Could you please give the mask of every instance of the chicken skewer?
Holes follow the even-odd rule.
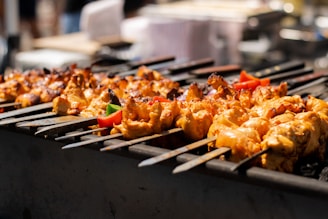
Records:
[[[219,78],[214,76],[209,78],[209,83],[216,91],[216,93],[205,98],[202,94],[202,90],[195,85],[191,86],[186,97],[187,101],[178,101],[174,100],[167,103],[154,103],[143,109],[141,105],[139,110],[144,109],[150,109],[151,112],[158,112],[157,116],[152,118],[152,122],[146,132],[144,128],[146,124],[140,126],[138,130],[144,130],[140,133],[131,127],[142,123],[125,123],[125,121],[132,121],[130,117],[126,113],[126,120],[123,120],[123,124],[115,126],[112,134],[116,132],[120,133],[128,139],[136,138],[142,136],[160,132],[174,126],[179,127],[183,129],[187,137],[193,140],[198,140],[204,138],[209,133],[217,137],[215,144],[209,146],[210,148],[225,147],[230,147],[232,151],[232,160],[237,161],[258,152],[263,148],[269,147],[272,148],[273,146],[264,134],[271,133],[269,130],[261,134],[254,131],[252,125],[252,120],[257,120],[263,123],[272,123],[271,119],[274,119],[279,115],[291,110],[292,113],[299,114],[305,110],[301,103],[297,97],[290,97],[282,98],[285,94],[282,87],[275,93],[266,91],[262,89],[258,89],[261,94],[256,97],[251,97],[248,92],[236,92]],[[236,145],[223,145],[226,139],[231,139],[231,136],[247,132],[247,136],[242,139],[249,144],[250,151],[243,151],[243,149],[234,149]],[[75,83],[68,86],[71,93],[79,97],[84,95],[86,102],[88,98],[79,89],[84,86],[85,90],[89,88],[93,88],[92,84],[86,86],[83,77],[75,76]],[[89,105],[79,101],[76,105],[66,105],[68,107],[58,108],[58,112],[84,114],[89,117],[88,111],[86,110]],[[229,112],[229,110],[239,110],[240,115],[236,121],[230,121],[225,118],[215,118],[220,115],[225,111]],[[117,87],[114,87],[122,99],[126,99],[127,94],[123,93],[119,86],[127,87],[126,81],[122,80]],[[134,81],[130,85],[130,91],[134,89],[137,90],[146,85],[142,80],[138,81]],[[142,94],[140,93],[125,103],[127,108],[136,109],[135,97]],[[224,127],[220,132],[216,132],[217,128],[211,127],[215,121],[219,124],[231,124],[230,126]],[[100,88],[97,92],[104,93],[103,106],[110,100],[105,97],[105,91]],[[266,154],[261,157],[263,161],[261,165],[268,167],[268,163],[263,163],[270,156]],[[317,115],[306,114],[303,119],[307,116],[316,119]],[[320,118],[318,124],[324,126],[324,119]],[[290,171],[290,168],[282,168],[283,171]],[[153,73],[146,76],[157,77]],[[153,92],[150,90],[144,89],[143,92]],[[158,83],[154,85],[162,88]],[[168,90],[159,90],[167,93]],[[105,111],[99,111],[99,115]],[[301,156],[308,156],[310,153]],[[291,127],[296,126],[292,123]],[[219,128],[224,126],[218,125]],[[246,123],[250,120],[250,124]],[[276,132],[272,131],[272,135]]]

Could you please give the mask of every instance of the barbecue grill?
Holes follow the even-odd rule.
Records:
[[[232,172],[236,164],[214,158],[183,173],[172,174],[172,170],[179,165],[198,158],[205,153],[201,148],[178,155],[162,162],[148,167],[138,168],[141,161],[173,150],[177,146],[173,137],[182,133],[177,132],[161,138],[161,141],[146,140],[114,150],[100,152],[99,149],[127,142],[119,137],[88,144],[81,147],[61,150],[61,148],[75,142],[82,142],[102,138],[91,133],[79,135],[93,120],[74,126],[65,126],[66,122],[57,125],[65,128],[56,128],[54,132],[49,131],[51,126],[24,126],[21,122],[36,121],[36,117],[57,118],[59,116],[49,113],[52,104],[36,105],[37,110],[33,110],[23,115],[16,110],[0,114],[2,124],[0,134],[2,141],[1,154],[1,166],[3,175],[1,185],[1,214],[15,218],[95,218],[211,218],[215,217],[228,218],[323,218],[328,204],[328,186],[324,174],[325,168],[315,163],[308,163],[301,167],[298,174],[288,174],[247,165]],[[324,85],[324,73],[317,77],[311,77],[312,84],[304,86],[299,80],[292,94],[302,94],[316,87]],[[281,66],[280,74],[303,69],[303,74],[308,72],[300,62],[293,62]],[[182,82],[188,85],[189,81],[205,80],[184,72]],[[234,78],[236,74],[227,74],[227,78]],[[165,148],[158,145],[164,141]],[[275,76],[278,72],[276,67],[270,70],[276,70]]]

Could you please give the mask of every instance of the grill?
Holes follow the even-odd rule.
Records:
[[[86,127],[94,122],[94,118],[74,125],[64,126],[65,121],[55,129],[48,129],[52,126],[23,126],[26,121],[37,122],[36,117],[59,118],[51,112],[51,103],[35,106],[39,110],[27,112],[23,115],[18,109],[0,115],[2,125],[0,132],[2,141],[0,165],[3,175],[1,198],[3,215],[28,218],[142,218],[179,218],[183,217],[198,218],[211,218],[215,217],[230,218],[277,218],[315,218],[324,216],[327,204],[328,188],[324,173],[326,168],[318,167],[316,163],[309,163],[299,168],[300,172],[296,174],[288,174],[249,166],[233,171],[236,164],[228,161],[213,159],[180,174],[172,174],[172,170],[179,165],[198,158],[206,152],[201,148],[180,154],[162,162],[148,167],[139,168],[140,161],[174,150],[178,145],[175,137],[180,136],[179,132],[162,137],[160,141],[144,140],[114,150],[100,152],[98,149],[126,142],[118,136],[81,147],[61,150],[61,148],[75,142],[82,142],[102,138],[91,133],[83,133]],[[300,79],[289,93],[294,94],[307,95],[314,90],[323,90],[315,95],[321,98],[325,98],[325,73],[303,77],[313,82],[304,85]],[[309,73],[308,69],[298,62],[293,62],[282,66],[284,70],[280,70],[280,75],[297,71],[297,75]],[[186,85],[192,80],[204,81],[204,78],[199,78],[189,74],[172,75]],[[226,78],[233,78],[237,76],[231,73]],[[160,147],[159,142],[167,147]]]

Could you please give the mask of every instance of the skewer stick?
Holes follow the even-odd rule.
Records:
[[[251,162],[252,161],[263,154],[268,152],[272,149],[271,148],[267,148],[265,149],[260,151],[245,159],[234,165],[231,169],[231,171],[235,171],[240,169]]]
[[[216,140],[216,136],[212,136],[212,137],[207,138],[190,144],[162,154],[145,160],[139,163],[138,166],[139,167],[147,166],[155,164],[173,157],[191,150],[198,148]]]
[[[20,103],[16,102],[12,102],[10,103],[6,103],[0,104],[0,108],[7,108],[12,107],[19,106],[22,104]]]
[[[231,149],[227,147],[222,147],[214,150],[196,158],[183,164],[176,167],[172,172],[173,174],[180,173],[186,171],[190,169],[206,162],[214,158],[224,154],[230,151]]]
[[[68,116],[60,116],[53,118],[48,118],[36,120],[31,121],[23,122],[16,124],[17,127],[35,127],[53,125],[67,122],[74,121],[80,119],[79,117],[70,115],[66,115]]]
[[[175,128],[163,132],[159,134],[155,134],[150,136],[147,136],[135,139],[129,141],[125,141],[117,144],[105,147],[100,149],[100,151],[106,151],[115,149],[123,147],[129,146],[142,142],[149,140],[158,138],[164,136],[165,136],[178,132],[182,131],[182,129],[180,128]]]
[[[58,134],[59,132],[63,132],[75,130],[79,128],[81,128],[97,124],[97,117],[92,117],[88,118],[82,118],[74,120],[75,121],[66,122],[54,125],[47,126],[40,129],[39,131],[35,132],[35,135],[47,135]]]
[[[40,110],[51,109],[53,105],[52,101],[47,103],[44,103],[28,107],[14,110],[13,111],[5,112],[0,114],[0,119],[4,119],[16,116],[23,115],[23,114],[35,112]]]
[[[103,127],[105,128],[100,128],[88,130],[74,133],[65,135],[63,136],[57,137],[53,140],[60,141],[58,140],[63,140],[73,137],[77,137],[89,134],[94,132],[101,131],[108,129],[109,128]]]
[[[45,118],[57,115],[55,112],[45,112],[47,113],[42,113],[34,115],[27,116],[16,118],[11,118],[5,119],[0,121],[0,125],[5,125],[14,124],[20,122],[32,120],[37,119]]]
[[[116,138],[120,137],[123,135],[120,133],[116,133],[118,134],[114,134],[100,137],[95,139],[91,139],[83,141],[70,144],[63,146],[62,149],[67,149],[79,147],[92,144]]]

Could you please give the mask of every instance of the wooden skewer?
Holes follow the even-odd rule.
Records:
[[[249,164],[249,162],[253,161],[255,159],[265,153],[268,153],[271,149],[272,148],[267,148],[265,149],[260,151],[245,159],[234,165],[231,169],[231,171],[235,171],[241,169],[243,167],[244,167]]]
[[[77,137],[89,134],[94,132],[101,131],[109,129],[105,127],[104,128],[100,128],[88,130],[74,133],[70,134],[69,134],[55,138],[56,141],[67,139],[73,137]]]
[[[7,108],[11,107],[20,106],[21,104],[22,103],[12,102],[10,103],[6,103],[0,104],[0,108]]]
[[[0,119],[4,119],[16,116],[22,115],[28,113],[35,112],[40,110],[51,109],[53,105],[53,103],[51,102],[47,103],[39,104],[37,105],[28,107],[14,110],[13,111],[5,112],[0,114]]]
[[[70,144],[63,146],[62,149],[67,149],[79,147],[92,144],[95,143],[101,142],[112,139],[120,137],[122,137],[122,134],[120,133],[116,133],[118,134],[114,134],[100,137],[93,139],[91,139],[83,141]]]
[[[24,122],[19,123],[15,126],[20,127],[35,127],[53,125],[63,123],[71,121],[75,121],[79,119],[81,119],[81,117],[80,117],[69,115],[65,116],[60,116],[53,118],[48,118],[36,120]]]
[[[89,118],[82,118],[74,120],[75,121],[66,122],[54,125],[47,126],[42,128],[35,133],[35,135],[48,135],[57,134],[61,132],[64,132],[76,130],[76,129],[86,127],[97,124],[97,117],[91,117]]]
[[[47,113],[42,113],[34,115],[26,116],[17,118],[13,118],[5,119],[0,121],[0,125],[5,125],[14,124],[20,122],[27,121],[31,120],[44,118],[53,116],[58,115],[54,112],[45,112]]]
[[[115,149],[123,147],[129,146],[142,142],[147,141],[153,139],[159,138],[160,137],[165,136],[178,132],[182,131],[182,129],[180,128],[175,128],[163,132],[159,134],[155,134],[150,136],[147,136],[135,139],[129,141],[125,141],[117,144],[115,145],[111,145],[100,149],[100,151],[106,151]]]
[[[222,147],[214,150],[196,158],[183,164],[176,167],[172,172],[173,174],[180,173],[186,171],[190,169],[206,162],[217,157],[226,153],[230,151],[231,149],[227,147]]]
[[[207,138],[190,144],[176,149],[160,155],[147,159],[139,163],[138,166],[139,167],[147,166],[155,164],[173,157],[191,150],[198,148],[216,140],[216,136],[212,136],[212,137]]]

